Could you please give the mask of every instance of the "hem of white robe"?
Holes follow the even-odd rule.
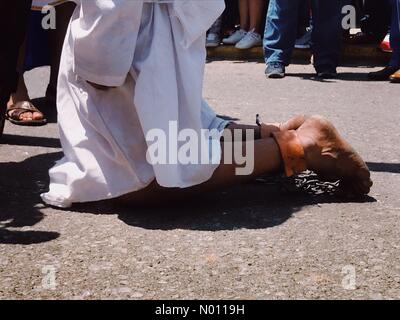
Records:
[[[132,187],[113,193],[108,194],[107,196],[101,196],[86,200],[77,200],[73,201],[59,196],[52,196],[49,192],[41,194],[41,198],[44,203],[51,206],[65,209],[70,208],[75,204],[101,201],[115,199],[144,189],[156,181],[161,187],[168,188],[175,188],[184,189],[196,186],[206,182],[210,180],[221,163],[222,157],[222,150],[221,146],[219,150],[220,158],[220,163],[211,165],[210,166],[214,167],[210,171],[209,175],[199,181],[195,182],[188,183],[182,182],[178,184],[170,185],[163,184],[158,182],[156,177],[152,178],[149,182],[144,183],[139,187]],[[217,117],[221,121],[216,129],[220,132],[219,140],[223,134],[223,133],[226,128],[232,121],[222,119]]]
[[[40,195],[43,202],[51,206],[65,209],[70,208],[75,204],[81,203],[85,203],[102,201],[115,199],[120,197],[126,195],[142,190],[146,188],[157,179],[153,178],[148,182],[144,183],[139,187],[133,187],[122,190],[118,192],[112,193],[107,194],[109,195],[104,196],[94,197],[90,199],[86,200],[78,200],[72,201],[67,199],[63,197],[55,196],[51,195],[50,192],[44,193]]]
[[[126,81],[127,74],[122,76],[117,76],[101,75],[95,74],[81,67],[80,67],[78,63],[75,63],[74,69],[74,73],[86,81],[92,82],[92,83],[104,86],[111,87],[119,87],[123,85]]]

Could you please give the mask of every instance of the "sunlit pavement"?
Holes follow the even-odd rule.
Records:
[[[400,137],[398,125],[400,121],[400,85],[365,81],[366,73],[377,68],[367,67],[342,67],[340,78],[330,81],[319,81],[313,78],[313,68],[309,65],[293,65],[288,68],[288,78],[281,80],[267,80],[264,76],[264,64],[256,62],[234,62],[217,61],[207,64],[204,95],[218,113],[245,123],[254,123],[256,114],[260,113],[264,121],[282,121],[295,114],[322,114],[332,120],[370,165],[375,184],[369,197],[355,203],[326,196],[313,197],[298,193],[284,192],[279,184],[257,182],[205,196],[179,207],[161,208],[116,208],[106,204],[80,207],[72,211],[62,211],[42,206],[39,195],[48,185],[47,171],[61,155],[54,112],[48,111],[50,125],[38,128],[18,127],[7,123],[0,151],[0,298],[87,298],[173,299],[190,298],[202,299],[237,298],[249,299],[316,298],[400,298],[400,203],[398,187],[400,183]],[[45,90],[43,83],[47,78],[47,69],[40,69],[27,76],[32,97],[41,97]]]

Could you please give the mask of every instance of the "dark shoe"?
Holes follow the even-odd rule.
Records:
[[[368,74],[368,79],[374,81],[386,81],[390,80],[391,75],[392,75],[398,71],[398,69],[399,68],[395,67],[388,66],[381,70],[376,72],[372,72]]]
[[[267,78],[278,79],[284,78],[285,76],[285,66],[281,63],[277,62],[273,62],[268,64],[266,69],[265,72]]]
[[[346,43],[354,45],[376,44],[378,44],[380,40],[372,34],[370,33],[359,32],[355,34],[350,36],[349,38],[345,40]]]
[[[399,70],[390,76],[390,81],[393,83],[400,83],[400,68]]]
[[[337,77],[337,72],[336,68],[331,66],[326,66],[328,67],[319,67],[317,70],[317,77],[321,79],[333,79]]]
[[[57,95],[57,87],[49,84],[48,89],[47,87],[45,98],[46,96],[46,107],[49,109],[56,109]]]

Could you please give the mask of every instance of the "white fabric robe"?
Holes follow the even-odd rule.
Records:
[[[61,207],[68,207],[75,203],[110,199],[142,189],[155,180],[162,186],[184,188],[203,183],[209,179],[219,164],[221,153],[218,135],[213,141],[201,135],[201,129],[217,129],[220,134],[228,123],[218,117],[202,99],[203,76],[206,55],[205,44],[205,32],[224,10],[224,0],[170,0],[166,1],[130,0],[84,0],[79,2],[72,19],[64,47],[60,70],[57,104],[58,108],[60,135],[64,156],[50,171],[50,191],[41,196],[46,203]],[[208,147],[218,145],[209,156],[219,161],[208,164],[151,164],[145,159],[149,145],[144,138],[151,129],[160,129],[168,133],[170,121],[177,121],[178,130],[189,128],[195,130],[202,139],[207,139]],[[116,88],[105,91],[94,89],[87,81]]]

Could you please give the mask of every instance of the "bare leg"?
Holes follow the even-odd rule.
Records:
[[[8,103],[8,107],[10,107],[16,103],[22,101],[29,101],[30,99],[27,87],[26,87],[23,75],[22,73],[18,80],[18,82],[17,91],[11,94],[10,99]],[[26,116],[25,114],[21,115],[25,118]]]
[[[254,157],[254,169],[251,175],[242,176],[236,174],[236,170],[239,166],[236,164],[226,164],[222,163],[216,170],[212,178],[208,181],[200,185],[185,189],[165,188],[160,187],[158,184],[154,183],[147,188],[137,192],[121,197],[118,201],[126,204],[139,203],[146,203],[154,197],[155,192],[157,192],[157,199],[170,201],[176,199],[181,199],[187,195],[214,190],[223,187],[225,187],[250,181],[256,177],[269,173],[277,173],[282,171],[282,162],[279,147],[273,138],[255,140]],[[222,142],[222,149],[228,147],[232,147],[232,143],[227,144]],[[245,145],[243,142],[243,154],[246,150]]]
[[[298,116],[279,126],[283,130],[290,130],[296,133],[304,150],[307,168],[316,171],[322,178],[340,180],[340,185],[344,194],[351,196],[368,194],[373,183],[370,178],[370,172],[364,161],[350,145],[340,135],[332,124],[324,118],[317,116],[310,117]],[[210,180],[198,186],[185,189],[165,189],[154,183],[146,189],[125,196],[117,200],[125,204],[140,203],[146,203],[154,197],[155,192],[157,192],[157,199],[164,200],[183,199],[185,196],[245,182],[251,180],[260,175],[281,172],[283,168],[283,162],[280,148],[273,138],[254,140],[254,170],[250,175],[242,176],[236,174],[237,164],[229,164],[221,163]],[[222,150],[226,147],[232,147],[232,143],[222,141]],[[246,151],[244,142],[242,151]],[[242,127],[234,124],[238,129]],[[242,126],[243,129],[248,126]]]
[[[251,0],[243,0],[239,0],[239,4],[240,20],[240,25],[242,29],[248,31],[250,22],[249,21],[249,1],[251,2]]]
[[[249,13],[250,23],[249,30],[253,30],[254,29],[257,33],[261,33],[261,27],[263,18],[265,15],[265,0],[249,0]]]
[[[17,68],[20,75],[18,80],[18,84],[16,92],[12,93],[8,102],[7,107],[9,108],[13,106],[19,102],[30,101],[30,99],[23,75],[24,73],[24,67],[26,48],[26,42],[21,47],[18,60],[18,64]],[[41,112],[31,112],[27,111],[19,115],[19,119],[14,119],[17,120],[25,121],[36,120],[42,120],[44,117]],[[13,112],[10,112],[11,117]]]
[[[264,123],[259,126],[242,124],[232,123],[228,125],[227,129],[232,131],[236,130],[242,130],[242,141],[247,141],[246,130],[254,130],[254,139],[256,140],[264,138],[269,138],[273,132],[279,131],[296,130],[302,126],[307,119],[306,115],[299,115],[294,117],[283,123]]]
[[[157,192],[157,196],[161,200],[169,200],[183,197],[200,191],[201,192],[252,180],[256,177],[268,173],[272,173],[280,171],[282,166],[282,161],[279,148],[273,138],[261,138],[261,135],[267,135],[259,126],[231,123],[226,130],[242,130],[242,141],[246,142],[246,130],[254,130],[255,143],[254,150],[254,169],[252,174],[247,176],[240,176],[236,175],[236,170],[238,166],[235,164],[221,164],[214,173],[212,179],[201,185],[185,189],[180,189],[162,188],[155,181],[147,188],[120,198],[116,201],[127,204],[138,203],[147,203],[154,196],[154,192]],[[277,124],[267,124],[267,130],[272,132],[282,130],[297,130],[308,119],[303,114],[292,118],[285,123]],[[221,141],[222,147],[224,151],[225,143]],[[243,148],[246,146],[243,143]]]

